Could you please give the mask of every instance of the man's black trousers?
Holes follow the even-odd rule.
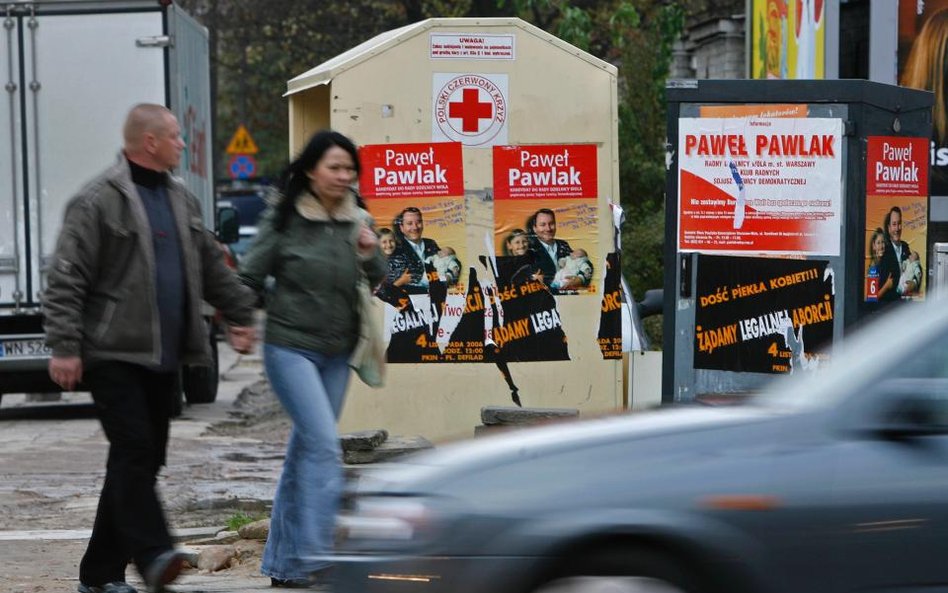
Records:
[[[156,489],[156,475],[165,461],[171,413],[178,388],[177,373],[155,372],[141,366],[120,362],[106,362],[94,365],[85,372],[84,381],[90,387],[100,421],[110,444],[105,481],[99,501],[91,539],[80,565],[80,581],[90,586],[125,580],[125,570],[129,561],[134,561],[141,575],[158,555],[172,548],[172,542]]]

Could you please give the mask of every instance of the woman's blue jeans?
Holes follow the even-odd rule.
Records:
[[[275,393],[291,419],[292,423],[282,474],[278,483],[271,514],[270,529],[262,560],[261,571],[264,575],[281,579],[304,579],[312,572],[328,565],[325,560],[317,561],[312,556],[330,554],[333,548],[334,525],[343,483],[340,447],[336,424],[342,409],[350,372],[347,354],[330,356],[307,350],[264,344],[265,370]]]

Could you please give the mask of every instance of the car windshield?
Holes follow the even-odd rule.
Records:
[[[943,303],[930,301],[925,303],[909,303],[901,305],[898,310],[883,313],[860,329],[845,337],[833,347],[828,365],[813,373],[801,372],[772,384],[770,388],[754,399],[753,404],[797,409],[833,405],[843,398],[855,395],[884,379],[903,378],[948,378],[948,307]]]

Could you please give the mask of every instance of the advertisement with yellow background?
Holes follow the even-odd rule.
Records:
[[[825,0],[752,0],[752,17],[751,77],[758,79],[823,79],[825,60]]]
[[[866,251],[864,301],[874,303],[924,299],[926,289],[924,271],[926,267],[928,180],[928,139],[916,137],[872,136],[867,138],[866,167]]]

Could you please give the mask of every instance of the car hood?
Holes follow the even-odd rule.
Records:
[[[521,461],[534,462],[538,459],[583,449],[609,446],[619,442],[633,446],[639,441],[683,435],[688,438],[697,433],[753,425],[788,416],[786,411],[750,406],[680,408],[606,417],[589,420],[569,421],[539,427],[516,430],[501,434],[443,445],[432,451],[404,457],[400,461],[381,465],[360,477],[358,492],[414,493],[427,491],[457,476],[468,477],[484,470]]]

